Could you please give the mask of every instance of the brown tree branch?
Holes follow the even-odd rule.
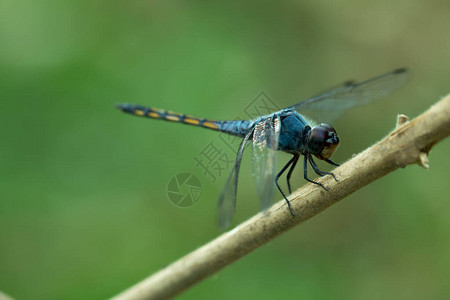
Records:
[[[291,216],[284,200],[277,203],[265,212],[261,212],[240,225],[175,262],[115,297],[114,299],[164,299],[175,295],[203,279],[244,256],[294,226],[308,219],[357,190],[399,168],[403,168],[410,164],[418,164],[428,169],[428,153],[435,144],[450,134],[450,94],[417,118],[409,122],[406,116],[400,115],[397,121],[397,128],[382,140],[351,159],[333,171],[339,181],[337,182],[330,176],[323,177],[317,180],[328,188],[328,192],[312,184],[307,184],[295,192],[290,197],[291,206],[296,216]]]
[[[14,300],[13,298],[6,294],[0,291],[0,300]]]

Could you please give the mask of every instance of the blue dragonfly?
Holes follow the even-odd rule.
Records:
[[[295,167],[301,156],[303,156],[304,179],[327,190],[322,184],[308,178],[307,167],[309,163],[316,174],[320,176],[329,175],[335,177],[333,173],[320,170],[314,161],[313,156],[332,165],[337,166],[330,158],[340,142],[335,129],[327,123],[316,123],[308,117],[317,113],[328,121],[336,118],[349,109],[366,104],[389,94],[403,85],[407,80],[409,72],[405,67],[358,83],[349,81],[340,86],[273,113],[251,120],[235,120],[224,121],[193,117],[188,115],[138,105],[120,104],[116,107],[124,112],[138,116],[182,123],[206,128],[225,133],[242,138],[237,154],[235,162],[219,197],[218,206],[218,220],[220,228],[225,228],[229,226],[235,213],[238,181],[238,177],[245,147],[248,142],[252,142],[252,168],[260,201],[261,210],[266,210],[270,205],[275,185],[286,201],[290,213],[294,216],[288,199],[278,183],[279,178],[289,169],[286,178],[289,193],[292,193],[290,179]],[[279,150],[288,153],[293,156],[282,169],[276,173],[276,155]]]

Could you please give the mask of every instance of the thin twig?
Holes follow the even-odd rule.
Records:
[[[249,253],[294,226],[308,219],[357,190],[399,168],[403,168],[410,164],[418,164],[426,168],[428,167],[428,153],[432,146],[450,134],[450,94],[417,118],[409,122],[406,116],[400,115],[397,122],[397,128],[382,140],[351,159],[333,171],[339,181],[337,182],[330,176],[323,177],[317,180],[328,188],[328,192],[312,184],[307,184],[295,192],[290,197],[291,206],[296,216],[292,217],[287,208],[284,200],[277,203],[265,212],[261,212],[242,224],[175,262],[115,297],[116,300],[145,299],[164,299],[177,294]]]

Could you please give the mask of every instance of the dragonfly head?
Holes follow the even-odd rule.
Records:
[[[312,128],[307,137],[307,149],[310,153],[314,155],[320,159],[328,159],[333,153],[337,147],[339,143],[339,139],[336,132],[334,128],[327,124],[323,123],[319,125]]]

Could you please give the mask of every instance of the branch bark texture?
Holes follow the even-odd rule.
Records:
[[[295,192],[289,197],[292,209],[296,216],[291,216],[284,200],[275,204],[265,212],[260,213],[228,232],[224,233],[220,236],[120,294],[113,299],[119,300],[140,299],[164,299],[175,295],[203,279],[244,256],[294,226],[312,217],[343,198],[372,182],[399,168],[403,168],[410,164],[417,164],[428,169],[428,153],[435,144],[450,134],[450,95],[448,95],[417,118],[409,122],[406,116],[400,115],[397,121],[397,126],[387,137],[354,157],[333,171],[339,181],[337,182],[329,175],[316,180],[329,188],[328,192],[314,184],[307,184]]]

